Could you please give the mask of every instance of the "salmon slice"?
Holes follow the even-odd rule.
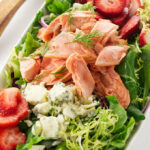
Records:
[[[92,75],[95,81],[95,93],[99,96],[116,96],[118,100],[120,105],[121,105],[125,108],[127,108],[129,106],[130,102],[130,97],[129,92],[124,85],[119,75],[115,72],[114,67],[107,67],[105,73],[101,73],[98,69],[96,72],[95,67],[93,70],[93,66],[90,67]]]
[[[92,22],[96,22],[95,18],[94,20],[94,15],[90,12],[92,11],[76,11],[76,12],[69,14],[71,13],[66,13],[59,16],[51,22],[45,31],[43,35],[43,39],[44,41],[48,41],[55,37],[56,36],[62,31],[71,32],[69,31],[74,32],[75,32],[76,28],[81,29],[81,28],[85,23]]]
[[[79,54],[75,53],[70,56],[69,57],[66,62],[66,66],[68,70],[72,75],[73,80],[77,88],[78,93],[84,97],[84,98],[88,98],[92,93],[94,89],[95,83],[95,82],[90,72],[84,59]]]
[[[112,66],[120,64],[120,62],[126,55],[127,51],[129,48],[130,47],[126,45],[124,46],[107,46],[103,48],[101,52],[100,52],[98,57],[96,61],[96,65],[99,66]]]
[[[62,16],[61,14],[60,16],[59,16],[51,22],[44,32],[43,35],[43,39],[44,41],[48,41],[52,39],[52,38],[56,36],[61,32],[61,28],[62,26],[60,20]]]
[[[71,32],[75,32],[75,31],[77,28],[81,30],[81,27],[85,24],[91,22],[96,23],[96,21],[94,17],[94,16],[91,11],[78,11],[74,12],[72,14],[68,13],[67,13],[63,15],[62,16],[62,21],[61,19],[62,25],[62,31]]]
[[[40,67],[41,61],[39,57],[34,59],[20,60],[20,68],[21,74],[24,80],[29,81],[27,82],[31,82],[40,71]]]
[[[104,45],[109,41],[109,38],[110,40],[112,36],[116,35],[117,31],[117,30],[119,27],[111,22],[111,21],[103,19],[102,19],[98,21],[97,21],[91,32],[93,31],[97,31],[103,35],[99,40],[103,46]]]
[[[42,29],[39,29],[37,36],[38,39],[43,40],[43,35],[46,29],[44,28],[40,28]]]
[[[49,52],[49,57],[53,58],[62,59],[66,59],[72,54],[76,52],[77,53],[84,57],[87,62],[95,62],[96,58],[95,52],[92,49],[88,48],[83,44],[78,42],[73,42],[72,44],[72,42],[75,37],[75,35],[71,33],[67,32],[63,32],[61,33],[57,36],[57,37],[52,40],[51,45],[52,50],[50,51]]]
[[[71,73],[70,73],[67,71],[63,73],[55,73],[58,72],[62,69],[62,66],[59,68],[54,72],[53,72],[50,70],[42,70],[40,74],[37,76],[36,77],[33,83],[36,84],[41,84],[39,83],[44,82],[46,86],[51,86],[58,82],[66,82],[70,80],[71,80]]]

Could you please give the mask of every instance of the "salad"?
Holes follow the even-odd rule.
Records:
[[[149,97],[150,93],[150,6],[149,0],[110,0],[46,0],[44,6],[37,14],[31,26],[20,42],[12,51],[10,59],[4,69],[4,79],[5,85],[4,89],[0,90],[0,150],[97,150],[118,150],[125,149],[129,138],[134,134],[134,131],[141,121],[145,119],[144,114],[150,103]]]

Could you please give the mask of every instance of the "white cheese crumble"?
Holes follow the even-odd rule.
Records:
[[[52,101],[57,103],[61,101],[72,101],[74,98],[74,91],[75,91],[73,87],[69,86],[65,86],[65,84],[61,82],[58,83],[57,82],[49,92],[49,99]]]
[[[56,117],[51,117],[53,116],[49,117],[48,117],[44,116],[46,117],[41,117],[40,120],[42,127],[42,134],[41,134],[44,139],[50,139],[50,138],[54,139],[58,138],[59,125],[58,121]]]
[[[37,85],[33,85],[29,83],[28,83],[26,87],[24,92],[24,96],[27,101],[28,102],[33,105],[37,105],[35,104],[46,102],[47,100],[48,91],[47,90],[44,86],[43,84]]]
[[[33,109],[33,113],[36,115],[40,114],[45,115],[46,115],[50,112],[51,106],[49,103],[50,102],[45,102],[41,104],[37,104]]]
[[[42,126],[40,121],[36,121],[36,122],[32,127],[32,134],[36,136],[39,136],[41,134],[42,130]]]

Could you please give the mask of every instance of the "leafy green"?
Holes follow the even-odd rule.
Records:
[[[79,42],[84,44],[88,47],[93,48],[94,41],[93,38],[99,38],[103,35],[101,34],[97,31],[92,31],[91,33],[87,34],[82,34],[82,32],[79,32],[71,42],[65,43],[68,44],[76,42]]]
[[[124,108],[119,104],[118,105],[118,101],[116,97],[114,96],[106,96],[107,101],[108,101],[110,105],[109,109],[110,108],[114,114],[117,114],[118,118],[118,120],[115,125],[115,130],[113,131],[116,131],[121,128],[122,128],[124,124],[127,120],[127,114]]]
[[[28,56],[35,51],[35,49],[39,48],[40,47],[40,43],[34,39],[30,32],[28,32],[27,35],[24,45],[26,46],[24,46],[25,48],[23,54],[24,57],[27,57]]]
[[[7,88],[12,86],[12,82],[11,75],[12,69],[11,71],[10,67],[6,66],[4,69],[3,74],[3,85]]]
[[[132,47],[125,58],[123,60],[117,68],[117,71],[121,77],[123,81],[123,82],[127,88],[129,90],[131,99],[135,99],[137,97],[139,88],[139,84],[137,80],[137,78],[135,72],[135,68],[136,56],[136,52],[135,54],[134,50],[131,50],[135,47]]]
[[[135,120],[138,121],[144,120],[145,118],[144,114],[136,107],[133,105],[131,105],[127,108],[128,116],[130,116],[134,117]]]
[[[57,14],[61,14],[68,10],[71,6],[71,4],[72,6],[71,1],[67,0],[54,0],[52,1],[47,1],[47,7],[50,13],[51,12]]]
[[[31,131],[28,133],[27,141],[26,144],[18,145],[16,149],[17,150],[28,150],[34,145],[42,141],[44,139],[42,137],[38,137],[33,135]]]
[[[143,64],[144,76],[144,93],[143,97],[149,96],[150,94],[150,44],[147,45],[142,48],[142,52],[141,57],[143,61],[143,62],[144,66]]]
[[[125,145],[127,140],[129,137],[134,127],[135,123],[135,122],[134,118],[131,118],[127,124],[127,125],[122,128],[120,132],[119,130],[119,133],[115,135],[114,135],[113,139],[110,143],[110,145],[115,146],[113,147],[120,148],[118,149],[124,148]]]
[[[113,114],[111,110],[109,109],[101,109],[99,106],[96,111],[90,122],[85,122],[85,123],[79,118],[74,119],[76,120],[71,120],[70,125],[69,125],[66,133],[63,133],[64,137],[65,136],[67,148],[72,150],[76,150],[85,149],[85,150],[102,149],[108,144],[112,136],[113,131],[115,127],[115,123],[116,123],[118,119],[117,115]]]

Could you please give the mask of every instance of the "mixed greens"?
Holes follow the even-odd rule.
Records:
[[[61,136],[57,139],[53,138],[49,139],[45,139],[41,134],[33,134],[31,125],[27,127],[26,120],[21,122],[19,126],[20,130],[27,135],[27,140],[26,144],[17,146],[17,150],[27,150],[31,148],[35,145],[43,146],[47,150],[53,149],[58,150],[97,150],[101,149],[105,150],[110,149],[122,149],[124,148],[129,137],[133,131],[135,123],[145,119],[145,117],[142,111],[147,102],[148,98],[150,94],[150,44],[147,45],[141,48],[139,42],[138,38],[139,34],[135,34],[129,41],[130,45],[130,49],[127,55],[123,60],[120,65],[116,66],[116,70],[121,77],[123,82],[130,93],[131,103],[126,111],[122,106],[118,104],[116,97],[112,96],[108,96],[104,98],[108,103],[105,107],[100,107],[103,99],[99,100],[99,103],[95,106],[95,110],[94,114],[88,117],[84,117],[77,116],[69,120],[65,130],[60,133]],[[57,16],[67,11],[70,12],[72,6],[74,2],[73,0],[46,0],[45,7],[41,10],[37,14],[33,23],[27,33],[23,38],[21,43],[15,47],[12,51],[11,57],[7,66],[5,70],[5,76],[7,83],[7,87],[18,86],[22,85],[22,91],[27,83],[27,82],[22,79],[20,71],[19,60],[19,52],[22,52],[23,57],[27,59],[29,55],[33,53],[44,42],[36,38],[38,31],[41,27],[40,21],[43,16],[49,15],[49,18],[45,22],[49,23]],[[88,47],[92,47],[93,43],[89,40],[92,38],[96,38],[102,36],[97,33],[93,33],[86,35],[86,33],[83,37],[81,32],[75,36],[77,37],[71,42],[76,42],[76,41],[85,43]],[[147,0],[145,7],[145,9],[139,10],[142,19],[141,23],[144,27],[150,19],[149,15],[150,9],[150,4]],[[37,130],[36,123],[38,119],[34,112],[32,112],[27,120],[30,120]],[[79,9],[84,10],[90,10],[94,11],[95,7],[90,3],[84,5]],[[58,115],[55,108],[56,108],[57,104],[51,104],[54,106],[47,115],[57,117]],[[46,53],[46,46],[44,46],[41,53]],[[30,108],[33,109],[34,105],[30,105]]]

